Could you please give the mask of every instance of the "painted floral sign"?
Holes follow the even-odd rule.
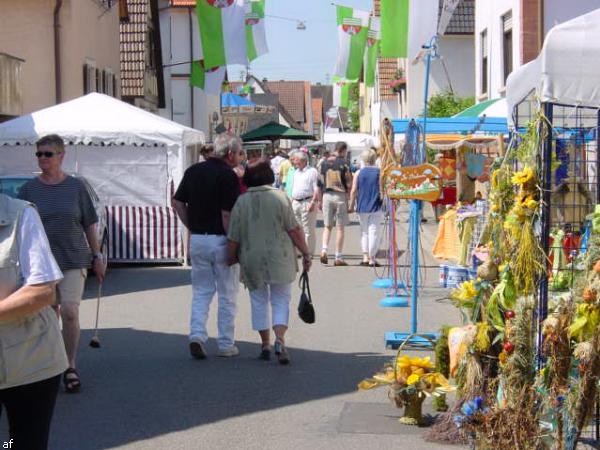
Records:
[[[398,166],[388,169],[384,174],[384,183],[386,194],[390,199],[412,199],[432,202],[438,199],[441,194],[441,184],[442,174],[439,168],[430,164],[422,164],[422,165],[403,167]]]

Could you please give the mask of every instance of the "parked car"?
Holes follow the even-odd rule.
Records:
[[[99,220],[97,228],[98,240],[102,252],[106,257],[108,253],[108,235],[107,214],[105,206],[101,201],[93,188],[85,178],[80,176],[74,176],[83,182],[91,198]],[[14,176],[0,176],[0,192],[12,197],[17,198],[21,189],[24,184],[35,177],[35,175],[16,175]]]

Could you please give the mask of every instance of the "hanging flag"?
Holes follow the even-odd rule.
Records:
[[[442,10],[440,16],[437,33],[441,36],[444,35],[445,32],[453,14],[456,8],[460,2],[460,0],[444,0]]]
[[[371,17],[367,40],[367,47],[364,79],[367,87],[373,87],[375,83],[375,75],[378,55],[380,47],[380,17]]]
[[[245,28],[247,52],[248,60],[251,61],[268,52],[265,29],[265,0],[246,0],[245,7]]]
[[[386,58],[415,58],[423,45],[428,44],[437,32],[439,5],[439,0],[381,0],[381,45],[380,56]]]
[[[348,108],[350,103],[350,89],[353,83],[356,83],[356,80],[348,80],[333,76],[333,106]]]
[[[338,50],[337,63],[335,69],[334,74],[342,78],[351,79],[358,79],[361,73],[363,58],[369,27],[369,12],[342,6],[337,6],[338,46]]]
[[[204,90],[207,95],[220,95],[222,84],[225,76],[226,66],[209,69],[205,69],[204,64],[202,60],[192,61],[192,65],[190,77],[190,85]]]
[[[244,6],[244,0],[197,0],[196,5],[199,27],[202,52],[205,66],[209,68],[224,66],[228,64],[247,64],[247,59],[244,20],[245,11]]]

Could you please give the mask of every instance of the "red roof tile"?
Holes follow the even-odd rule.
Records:
[[[144,97],[144,83],[146,63],[147,29],[148,31],[149,11],[150,7],[149,0],[126,0],[129,14],[129,22],[125,23],[120,23],[120,44],[121,94],[125,97],[129,96]]]
[[[271,92],[279,95],[279,100],[282,105],[290,114],[295,121],[300,124],[304,124],[306,120],[305,89],[305,81],[266,81],[266,86]]]

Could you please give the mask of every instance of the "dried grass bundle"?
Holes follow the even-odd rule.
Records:
[[[543,437],[539,431],[540,409],[536,400],[535,389],[531,386],[527,386],[513,393],[513,404],[503,407],[493,406],[480,422],[474,425],[471,430],[476,433],[476,444],[478,449],[486,449],[537,450],[544,449]],[[495,390],[490,390],[487,398],[493,398]]]

